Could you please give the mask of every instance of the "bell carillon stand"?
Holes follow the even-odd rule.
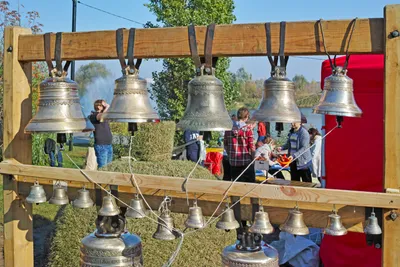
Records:
[[[384,88],[385,92],[385,118],[384,192],[378,193],[343,190],[322,189],[264,184],[256,188],[248,197],[267,199],[271,224],[282,224],[289,208],[297,202],[304,215],[306,226],[324,228],[327,224],[327,218],[335,204],[344,226],[349,231],[362,232],[365,219],[365,207],[383,208],[383,236],[382,247],[383,259],[382,266],[389,267],[399,266],[400,242],[400,220],[396,214],[400,214],[400,71],[398,67],[400,59],[400,5],[389,5],[384,8],[384,18],[358,19],[348,51],[349,54],[385,54]],[[0,172],[3,176],[4,188],[4,244],[5,266],[33,266],[32,206],[26,198],[32,185],[50,187],[56,181],[66,181],[68,185],[67,196],[73,200],[78,190],[83,187],[90,191],[95,187],[76,169],[32,166],[32,148],[31,135],[23,132],[32,117],[32,101],[31,94],[32,62],[49,59],[43,35],[33,34],[29,29],[18,27],[6,27],[5,32],[4,73],[4,140],[3,154],[5,159],[0,165]],[[270,49],[267,49],[265,23],[247,24],[217,25],[213,31],[212,52],[204,55],[207,27],[198,26],[193,30],[198,50],[198,56],[227,57],[266,56],[325,55],[318,21],[286,22],[284,52],[280,53],[280,23],[270,23]],[[195,56],[191,50],[187,27],[136,29],[134,37],[122,39],[123,47],[128,47],[128,65],[134,69],[133,59],[183,57]],[[51,60],[57,61],[121,59],[117,48],[115,31],[63,33],[60,53],[57,59],[50,53]],[[142,175],[136,174],[138,185],[142,190],[151,206],[156,209],[164,193],[175,198],[175,203],[170,208],[172,212],[188,212],[186,196],[181,190],[183,178]],[[194,199],[195,193],[205,216],[210,216],[231,183],[223,181],[208,181],[192,179],[186,186],[189,198]],[[332,55],[345,54],[346,48],[344,44],[348,37],[353,20],[324,21],[324,42]],[[100,184],[111,184],[118,187],[119,197],[128,202],[135,191],[130,182],[130,174],[92,171],[86,171],[87,175]],[[121,82],[132,83],[132,90],[141,90],[137,69],[130,72],[124,72]],[[229,191],[230,196],[243,196],[256,185],[236,182]],[[49,34],[50,51],[54,51],[58,39],[55,34]],[[212,74],[204,73],[193,79],[212,78]],[[255,249],[258,245],[249,239],[248,249]],[[251,202],[246,198],[241,202],[243,207]],[[245,219],[252,215],[243,210],[242,215]],[[79,128],[86,129],[86,122],[82,120]],[[129,30],[123,29],[122,34],[129,36]],[[253,231],[264,231],[263,225]],[[231,223],[228,229],[235,229],[236,225]],[[194,82],[192,90],[196,90]]]

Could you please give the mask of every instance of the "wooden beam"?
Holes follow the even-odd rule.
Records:
[[[266,36],[264,22],[255,24],[216,25],[213,47],[213,55],[220,57],[249,56],[266,56]],[[187,27],[170,28],[137,29],[135,40],[135,57],[144,58],[157,58],[190,57]],[[115,31],[97,31],[91,32],[63,33],[62,41],[62,60],[84,60],[117,59]],[[317,21],[301,21],[299,22],[287,22],[286,29],[285,55],[323,55],[324,51],[319,27]],[[383,53],[383,18],[374,18],[372,19],[358,19],[350,46],[349,53]],[[324,21],[324,34],[327,48],[331,54],[344,54],[350,30],[351,20]],[[23,61],[44,61],[44,43],[43,34],[20,36],[18,60]],[[278,55],[279,45],[279,23],[271,23],[272,53]],[[199,55],[203,55],[206,26],[198,26],[196,31]],[[53,33],[51,50],[54,51],[55,37]],[[123,38],[125,43],[124,51],[127,51],[127,37]],[[128,30],[125,30],[124,35],[128,36]]]
[[[347,206],[345,207],[338,208],[338,212],[342,217],[342,221],[344,225],[349,231],[358,232],[363,232],[363,226],[365,219],[365,209],[360,207],[353,207]],[[327,216],[330,214],[331,210],[321,211],[315,211],[306,209],[302,204],[300,207],[304,215],[305,222],[308,227],[325,228],[327,223]],[[264,202],[263,205],[269,214],[270,219],[272,224],[282,224],[286,219],[289,209],[293,208],[294,204],[285,208],[273,206]],[[167,192],[167,196],[172,196],[172,205],[170,206],[170,210],[177,213],[188,213],[188,208],[186,200],[184,196],[174,196],[171,192]],[[198,204],[202,209],[203,215],[207,216],[211,216],[216,208],[219,202],[218,200],[203,200],[198,200]],[[164,196],[164,193],[157,195],[148,195],[145,191],[144,193],[146,200],[152,208],[153,210],[157,210]],[[241,215],[244,220],[251,220],[251,207],[248,200],[245,204],[241,204]],[[19,194],[26,197],[29,193],[32,184],[28,182],[19,182]],[[43,185],[48,201],[53,193],[53,183],[49,184],[45,184],[45,181],[40,180],[41,185]],[[133,193],[127,193],[119,191],[118,197],[128,205],[133,197]],[[70,202],[76,198],[78,188],[68,186],[67,191]],[[90,193],[93,200],[95,197],[95,191],[90,188]],[[220,214],[224,205],[217,211],[216,216]],[[118,203],[119,206],[125,206],[121,203]]]
[[[385,23],[385,33],[384,37],[385,43],[385,126],[385,161],[384,189],[400,189],[400,120],[400,70],[399,66],[400,62],[400,37],[391,36],[393,31],[400,31],[400,5],[390,5],[385,7],[384,11]],[[384,210],[383,219],[383,259],[382,266],[393,267],[400,267],[400,217],[393,221],[390,218],[390,210]]]
[[[5,158],[18,160],[20,162],[28,164],[32,163],[32,153],[31,135],[24,135],[24,128],[27,124],[32,116],[32,103],[30,86],[32,71],[32,67],[31,63],[22,63],[18,62],[18,48],[19,36],[22,34],[31,34],[30,29],[15,27],[6,27],[5,31],[4,50],[4,100],[3,98],[4,112],[3,128],[4,143],[3,154]],[[10,175],[3,175],[4,197],[4,244],[5,266],[25,266],[29,267],[34,265],[33,256],[33,235],[32,212],[32,205],[27,203],[22,203],[18,196],[18,184],[16,178]]]
[[[315,203],[336,204],[369,207],[394,208],[400,208],[400,195],[396,194],[366,192],[358,191],[310,188],[287,186],[263,184],[257,187],[248,197]],[[2,162],[0,165],[0,173],[14,175],[46,178],[51,179],[55,177],[60,180],[68,181],[87,182],[87,180],[77,169],[45,167]],[[177,191],[181,191],[181,186],[184,179],[173,177],[135,174],[139,187],[146,188]],[[209,180],[190,179],[186,186],[188,192],[193,192],[219,195],[223,195],[231,184],[230,182]],[[132,174],[96,171],[86,171],[85,173],[93,180],[101,184],[108,184],[122,186],[131,186],[130,178]],[[234,196],[242,196],[257,185],[250,183],[235,183],[231,188],[229,195]]]

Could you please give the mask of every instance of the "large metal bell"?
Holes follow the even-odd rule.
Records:
[[[255,213],[255,217],[254,222],[250,228],[249,227],[249,232],[259,234],[270,234],[274,232],[274,228],[270,222],[268,213],[264,211],[262,206],[261,205],[259,211]]]
[[[187,228],[191,228],[198,229],[203,228],[205,224],[205,220],[203,216],[201,207],[198,207],[196,203],[197,202],[195,202],[193,207],[190,207],[189,210],[189,214],[187,220],[185,221],[185,225]]]
[[[221,218],[218,222],[217,221],[216,228],[224,230],[231,230],[239,228],[240,226],[238,222],[235,218],[233,210],[230,208],[228,206],[222,215]]]
[[[156,231],[153,235],[153,238],[160,240],[172,240],[177,238],[176,234],[174,230],[173,231],[174,225],[173,219],[170,215],[168,211],[167,212],[163,212],[158,219],[158,226]]]
[[[147,214],[148,216],[149,211],[146,209],[142,199],[139,199],[137,195],[135,198],[131,200],[130,205],[130,207],[127,207],[127,210],[124,217],[137,219],[146,217]]]
[[[94,127],[87,118],[83,114],[78,92],[77,83],[63,75],[60,77],[50,77],[43,81],[40,85],[39,99],[37,112],[26,127],[25,129],[25,133],[37,133],[44,132],[67,133],[93,131]]]
[[[115,81],[114,97],[108,111],[104,113],[103,118],[105,120],[119,122],[152,122],[159,119],[157,112],[152,108],[148,94],[147,83],[145,79],[139,77],[137,70],[123,70],[124,75],[116,80]]]
[[[368,235],[378,235],[382,234],[382,230],[378,223],[377,217],[376,217],[374,212],[372,212],[370,218],[369,216],[368,220],[366,224],[366,226],[364,229],[364,233]]]
[[[94,205],[94,201],[90,198],[90,191],[84,188],[79,190],[78,191],[78,195],[76,199],[72,202],[73,207],[80,208],[89,208],[93,206]]]
[[[53,195],[49,201],[50,204],[61,205],[65,205],[69,203],[69,201],[66,190],[60,185],[59,184],[54,188],[53,193]]]
[[[116,203],[114,198],[111,196],[108,195],[103,198],[102,206],[98,212],[98,215],[103,216],[114,216],[120,214],[121,211],[120,210]]]
[[[31,189],[29,194],[26,200],[29,203],[35,204],[44,203],[47,201],[46,195],[42,185],[38,185],[40,184],[36,181],[32,187],[31,185]]]
[[[286,77],[286,72],[278,67],[276,66],[275,71],[271,72],[271,77],[264,82],[264,91],[262,100],[257,110],[252,114],[252,120],[260,121],[290,123],[297,122],[301,122],[301,113],[296,103],[294,90],[295,86],[293,82]]]
[[[334,67],[332,75],[324,79],[324,88],[322,96],[319,103],[313,110],[314,113],[331,115],[349,117],[361,117],[362,113],[361,109],[357,105],[354,97],[353,90],[353,80],[347,76],[347,70],[339,66],[335,68]]]
[[[239,244],[229,246],[225,247],[221,255],[223,267],[240,267],[244,266],[249,267],[279,267],[279,255],[277,250],[261,241],[261,237],[259,236],[253,237],[253,234],[249,233],[244,233],[242,239]],[[256,238],[260,239],[256,242],[254,241],[255,237]]]
[[[347,234],[347,230],[342,224],[341,220],[341,216],[334,212],[328,216],[328,222],[327,226],[324,230],[324,234],[334,236],[340,236],[345,235]]]
[[[309,230],[307,226],[305,224],[303,218],[303,214],[297,207],[294,209],[290,210],[287,218],[285,222],[281,225],[280,226],[280,230],[294,235],[307,235],[309,234]]]
[[[197,131],[214,131],[231,130],[233,124],[225,105],[224,96],[223,83],[213,75],[205,75],[201,70],[201,74],[190,81],[188,85],[188,97],[186,109],[184,115],[177,125],[177,129]]]

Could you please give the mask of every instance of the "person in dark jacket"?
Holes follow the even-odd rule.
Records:
[[[194,142],[201,139],[201,135],[200,135],[199,131],[195,131],[185,130],[184,133],[184,139],[185,143],[190,143],[190,144],[186,146],[186,153],[187,159],[196,163],[199,159],[200,147],[199,142]]]
[[[58,145],[57,147],[56,141],[50,138],[47,138],[44,145],[44,151],[49,157],[50,165],[51,167],[55,167],[56,163],[56,155],[57,157],[57,163],[58,167],[62,167],[63,165],[63,159],[61,151],[61,149]]]
[[[100,99],[94,102],[94,107],[95,111],[93,111],[89,118],[95,128],[94,135],[94,148],[98,165],[98,169],[112,162],[113,157],[112,136],[111,130],[108,122],[103,121],[102,117],[103,113],[109,109],[109,105],[105,101]]]
[[[312,182],[311,170],[312,158],[311,153],[309,149],[310,137],[308,131],[304,128],[300,122],[295,122],[297,123],[292,123],[292,128],[289,133],[287,143],[278,149],[278,151],[284,150],[288,149],[289,159],[291,159],[290,168],[291,176],[291,180],[298,181],[302,180],[304,182]],[[292,159],[298,158],[295,160]]]

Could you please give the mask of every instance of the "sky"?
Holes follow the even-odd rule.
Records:
[[[266,0],[235,0],[235,13],[237,20],[233,23],[254,23],[288,21],[317,20],[321,18],[326,20],[334,19],[372,18],[383,17],[383,9],[386,4],[399,4],[399,1],[389,0],[348,0],[344,2],[315,0],[282,0],[278,1]],[[116,0],[112,1],[100,0],[81,0],[77,10],[77,31],[88,31],[115,30],[119,28],[142,28],[142,25],[109,15],[83,5],[87,4],[92,6],[141,23],[149,21],[156,23],[156,17],[143,5],[149,1],[141,0]],[[39,22],[44,25],[43,32],[70,32],[72,27],[72,0],[9,0],[12,7],[17,8],[18,2],[25,7],[19,10],[23,12],[34,10],[39,12],[40,16]],[[302,74],[309,80],[320,81],[320,69],[323,57],[314,57],[310,59],[291,57],[288,66],[288,75],[290,79],[297,74]],[[230,69],[234,73],[238,68],[243,67],[256,79],[263,79],[268,78],[270,69],[267,57],[237,57],[232,59]],[[151,73],[162,69],[161,61],[149,60],[142,63],[140,74],[143,78],[151,78]],[[112,71],[114,80],[120,76],[120,66],[118,60],[106,60],[102,61]],[[88,61],[80,61],[76,63],[77,68]]]

